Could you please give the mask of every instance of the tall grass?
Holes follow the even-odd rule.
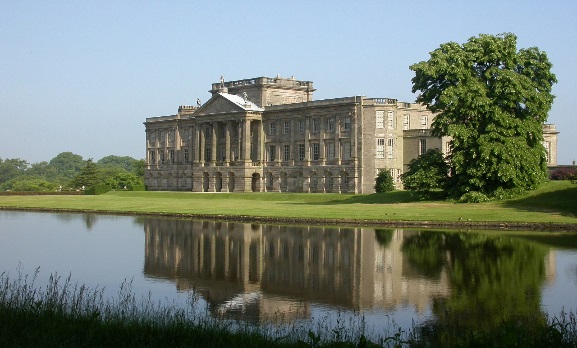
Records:
[[[371,332],[366,327],[362,316],[352,319],[346,319],[340,316],[333,320],[325,318],[284,325],[268,324],[248,324],[243,322],[213,318],[204,310],[198,310],[196,294],[190,293],[188,304],[184,307],[171,303],[155,302],[150,295],[139,299],[134,295],[130,280],[120,285],[116,298],[106,298],[103,288],[90,289],[83,285],[73,284],[70,277],[51,276],[43,289],[35,286],[38,270],[31,276],[19,274],[12,280],[6,272],[0,274],[0,347],[27,346],[89,347],[112,346],[139,347],[309,347],[455,347],[486,346],[505,347],[514,346],[577,347],[577,320],[574,313],[563,313],[544,322],[506,321],[496,330],[485,331],[481,329],[444,326],[441,322],[431,322],[405,332],[391,323],[391,331],[367,338]]]

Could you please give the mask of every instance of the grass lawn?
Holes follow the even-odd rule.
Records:
[[[409,192],[399,191],[381,194],[356,195],[346,194],[268,193],[203,193],[181,192],[140,192],[118,191],[96,196],[0,196],[0,208],[25,208],[86,210],[134,213],[162,213],[293,218],[377,220],[400,221],[446,221],[501,222],[564,223],[577,224],[577,186],[567,181],[552,181],[523,197],[511,200],[485,203],[467,204],[444,201],[419,201],[412,197]]]

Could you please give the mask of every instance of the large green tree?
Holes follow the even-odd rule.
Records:
[[[472,191],[477,191],[488,195],[501,196],[505,193],[533,189],[546,179],[546,159],[543,141],[542,125],[546,120],[554,98],[551,92],[552,86],[557,80],[551,70],[552,66],[545,53],[534,47],[517,50],[517,37],[512,33],[497,35],[482,35],[471,38],[463,45],[453,42],[445,43],[429,54],[431,59],[411,65],[410,69],[414,71],[413,92],[421,92],[416,101],[426,104],[429,110],[438,113],[432,125],[434,135],[452,137],[452,152],[449,158],[453,193],[459,195]]]

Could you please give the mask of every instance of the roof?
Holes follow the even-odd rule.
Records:
[[[248,100],[246,100],[241,97],[240,96],[226,93],[219,92],[218,94],[224,98],[235,104],[241,108],[247,111],[264,111],[264,109],[255,104],[247,99]]]

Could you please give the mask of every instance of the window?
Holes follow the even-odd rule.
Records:
[[[165,140],[165,133],[166,132],[162,131],[160,133],[160,140],[162,144]]]
[[[335,144],[332,142],[326,144],[326,156],[327,160],[331,160],[335,158]]]
[[[343,173],[342,178],[342,189],[345,190],[348,188],[349,184],[349,176],[345,173]]]
[[[150,151],[149,152],[149,160],[150,164],[154,164],[156,163],[156,159],[155,152],[156,151],[152,150]]]
[[[376,128],[384,128],[384,111],[376,111]]]
[[[222,146],[223,147],[220,147],[219,155],[220,161],[226,161],[226,147]]]
[[[376,157],[379,158],[385,158],[385,139],[383,138],[378,138],[377,141]]]
[[[347,130],[351,129],[351,118],[347,116],[347,117],[344,118],[343,127],[344,130]]]
[[[388,111],[387,116],[387,126],[389,130],[394,129],[394,112],[392,111]]]
[[[451,153],[452,151],[452,147],[451,142],[447,142],[445,146],[445,154],[447,155]]]
[[[320,144],[318,143],[313,143],[312,146],[312,160],[316,161],[319,160],[320,156]]]
[[[270,123],[269,124],[269,135],[275,135],[276,133],[276,123],[272,122]]]
[[[210,146],[206,146],[205,149],[205,161],[211,161],[211,158],[212,150]]]
[[[427,129],[428,121],[428,116],[426,115],[422,115],[421,118],[421,129]]]
[[[290,159],[290,145],[284,145],[283,156],[283,160],[285,161],[289,161]]]
[[[393,159],[394,157],[394,139],[392,138],[388,138],[387,141],[387,158],[389,159]]]
[[[298,155],[299,161],[304,161],[305,159],[305,145],[303,144],[298,144]]]
[[[327,120],[327,131],[334,131],[335,129],[335,118],[333,117],[329,117]]]
[[[165,155],[164,151],[160,153],[160,163],[163,164],[165,163]]]
[[[238,152],[239,152],[238,150],[238,146],[233,146],[231,149],[232,154],[231,152],[232,159],[233,161],[237,161],[239,159]]]
[[[426,139],[419,139],[419,155],[422,155],[426,153]]]
[[[311,120],[312,122],[312,131],[314,132],[318,132],[319,130],[319,124],[317,119],[313,119]]]
[[[403,130],[409,130],[410,128],[410,115],[407,114],[403,116]]]
[[[351,156],[351,144],[347,142],[346,142],[342,144],[342,154],[343,160],[349,160]]]
[[[269,148],[269,161],[275,161],[276,147],[275,145],[270,145]]]
[[[173,164],[175,163],[174,150],[170,149],[172,150],[169,150],[169,163]]]
[[[185,164],[188,164],[189,162],[189,151],[188,149],[184,149],[183,154],[184,159],[183,157],[183,159]]]
[[[227,137],[226,136],[226,125],[223,125],[219,127],[222,139],[223,138]]]
[[[305,122],[304,120],[300,120],[298,121],[299,133],[304,133],[305,131]]]
[[[396,171],[395,169],[389,169],[389,171],[390,175],[393,180],[393,182],[397,182]]]

